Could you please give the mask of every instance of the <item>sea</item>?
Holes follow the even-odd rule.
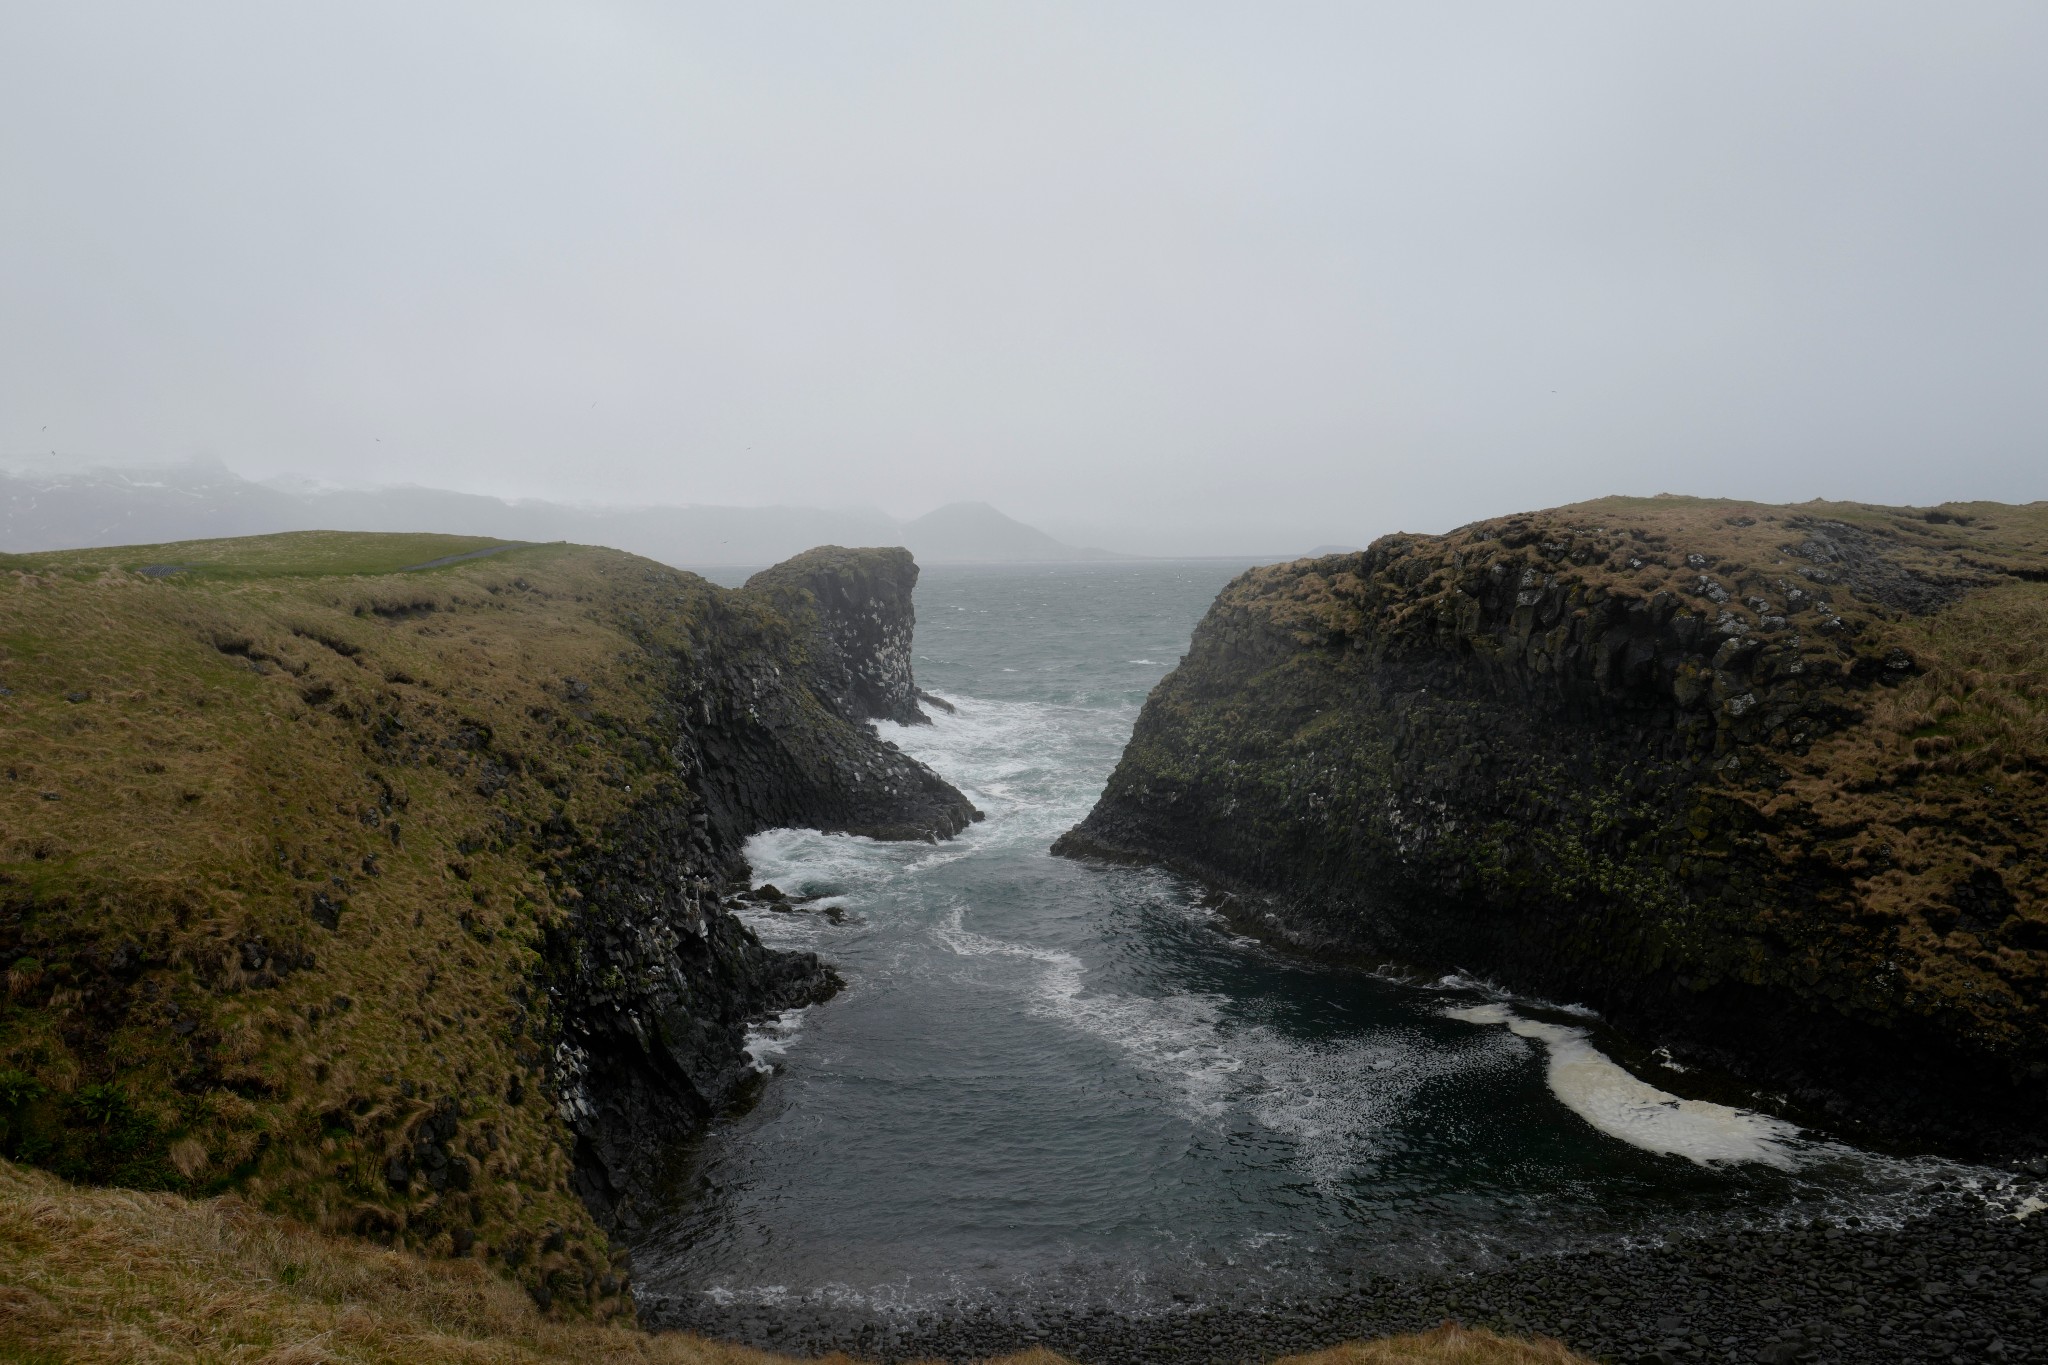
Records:
[[[1466,970],[1327,966],[1237,933],[1192,885],[1159,870],[1054,859],[1048,846],[1092,808],[1152,687],[1177,663],[1209,602],[1246,563],[1207,561],[925,568],[915,596],[917,681],[957,706],[928,725],[878,729],[962,789],[988,818],[936,846],[777,829],[749,841],[754,876],[804,903],[747,915],[766,944],[816,952],[839,969],[847,988],[829,1001],[761,1023],[747,1041],[760,1082],[678,1160],[664,1220],[635,1250],[640,1300],[655,1321],[715,1328],[741,1313],[910,1321],[973,1312],[1028,1316],[1050,1308],[1142,1315],[1326,1296],[1357,1277],[1602,1242],[1652,1242],[1682,1228],[1832,1220],[1897,1221],[1936,1200],[2012,1198],[2003,1174],[1938,1158],[1870,1149],[1774,1115],[1772,1098],[1671,1065],[1654,1038],[1619,1037],[1579,1001],[1523,999]]]

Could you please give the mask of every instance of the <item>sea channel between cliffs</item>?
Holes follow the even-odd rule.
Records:
[[[634,1247],[642,1319],[778,1348],[957,1358],[1040,1342],[1087,1360],[1243,1358],[1431,1324],[1446,1317],[1557,1336],[1602,1358],[1912,1360],[1991,1350],[2017,1360],[2040,1342],[2041,1223],[2022,1214],[2039,1185],[2025,1170],[1860,1146],[1767,1112],[1772,1098],[1705,1068],[1680,1069],[1570,1001],[1517,996],[1474,976],[1325,965],[1243,935],[1198,886],[1156,869],[1050,858],[1046,845],[1088,811],[1149,692],[1183,650],[1189,628],[1238,565],[1202,564],[926,570],[918,591],[917,682],[956,705],[928,726],[880,725],[884,737],[959,787],[989,818],[944,844],[904,844],[786,829],[754,836],[744,849],[761,891],[737,911],[769,947],[817,953],[845,978],[838,996],[755,1028],[748,1049],[765,1082],[700,1140]]]

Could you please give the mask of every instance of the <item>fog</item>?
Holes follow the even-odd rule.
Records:
[[[611,504],[799,504],[914,516],[954,500],[984,500],[1071,543],[1142,553],[1265,553],[1619,492],[1914,501],[2048,498],[2048,8],[2036,3],[1501,4],[605,3],[65,4],[0,8],[0,453],[64,468],[216,457],[241,474]]]

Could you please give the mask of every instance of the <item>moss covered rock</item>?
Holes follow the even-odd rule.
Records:
[[[1787,507],[1663,497],[1611,499],[1477,524],[1443,536],[1387,536],[1365,551],[1254,569],[1227,587],[1197,630],[1188,657],[1153,693],[1100,803],[1057,851],[1163,861],[1229,892],[1235,913],[1307,948],[1479,971],[1523,989],[1582,1000],[1689,1055],[1787,1092],[1794,1110],[1971,1151],[2033,1149],[2048,1111],[2048,854],[2048,506],[1956,505],[1920,510],[1817,503]]]

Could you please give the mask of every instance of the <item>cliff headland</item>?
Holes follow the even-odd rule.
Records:
[[[245,1198],[310,1226],[436,1254],[479,1257],[525,1284],[538,1304],[625,1312],[630,1302],[610,1235],[637,1226],[644,1192],[677,1138],[700,1128],[753,1073],[741,1048],[747,1021],[830,994],[837,978],[813,956],[767,951],[725,906],[745,885],[742,840],[767,826],[802,825],[892,839],[947,839],[979,814],[946,782],[875,735],[867,718],[919,719],[908,654],[916,567],[905,550],[813,550],[735,591],[616,551],[438,536],[315,533],[0,558],[0,1154],[77,1180]]]
[[[1219,595],[1181,664],[1152,694],[1100,803],[1056,852],[1158,861],[1212,884],[1241,919],[1313,951],[1476,971],[1515,989],[1590,1004],[1618,1024],[1783,1095],[1792,1112],[1977,1155],[2039,1152],[2048,1115],[2048,856],[2048,505],[1959,504],[1919,510],[1817,502],[1790,507],[1660,496],[1606,499],[1249,571]]]

